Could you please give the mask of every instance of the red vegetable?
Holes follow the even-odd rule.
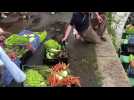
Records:
[[[67,65],[63,63],[58,63],[60,64],[57,64],[52,67],[52,71],[57,72],[59,72],[65,70],[69,67],[69,64]]]
[[[59,79],[56,75],[57,74],[52,73],[54,74],[52,74],[48,77],[48,81],[50,85],[50,86],[54,87],[57,86],[60,80]]]
[[[60,81],[59,85],[64,86],[71,87],[72,85],[81,86],[80,84],[80,80],[79,77],[67,76],[69,77],[67,77]]]

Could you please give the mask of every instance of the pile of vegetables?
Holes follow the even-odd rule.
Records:
[[[31,69],[30,69],[26,71],[26,78],[25,83],[24,81],[25,86],[30,87],[46,87],[47,86],[47,82],[45,81],[43,77],[38,71]]]
[[[29,39],[29,43],[30,42],[34,41],[35,37],[35,34],[24,34],[23,36]]]
[[[37,34],[40,38],[41,43],[42,42],[46,39],[47,33],[46,31],[42,32],[35,32],[35,34]]]
[[[35,34],[25,34],[20,36],[20,35],[13,34],[13,35],[10,36],[10,37],[5,40],[5,46],[6,44],[5,49],[5,50],[7,53],[12,50],[14,52],[15,52],[17,57],[20,58],[29,50],[33,50],[32,44],[30,42],[34,41],[35,39]]]
[[[6,53],[10,55],[10,53],[14,53],[13,52],[15,53],[17,58],[21,58],[28,50],[26,48],[17,46],[12,47],[14,48],[11,48],[7,47],[3,49],[7,52]],[[12,57],[11,56],[11,58],[12,58]]]
[[[64,87],[62,86],[68,87],[72,87],[73,85],[81,87],[80,86],[80,78],[78,77],[71,76],[70,73],[69,68],[68,70],[69,64],[67,65],[64,63],[60,63],[55,65],[51,68],[50,68],[46,65],[39,67],[41,66],[34,66],[29,69],[28,69],[25,71],[26,75],[26,79],[24,83],[24,86],[27,87],[48,87],[46,86],[55,87]]]
[[[52,39],[49,40],[44,43],[45,53],[47,58],[49,59],[53,59],[60,53],[62,48],[60,44],[56,41]]]
[[[75,85],[80,86],[80,82],[79,77],[74,77],[70,75],[69,74],[69,69],[68,71],[69,64],[67,65],[63,63],[58,63],[60,64],[56,64],[56,65],[52,67],[50,76],[48,77],[48,81],[51,87],[61,86],[72,87],[70,86]]]
[[[29,42],[29,38],[25,37],[26,36],[21,36],[14,34],[12,35],[8,38],[7,38],[5,42],[6,46],[10,46],[19,45],[25,45]]]
[[[66,77],[62,80],[61,81],[59,84],[59,86],[61,86],[70,87],[74,85],[75,86],[80,86],[78,87],[82,86],[80,84],[80,79],[81,78],[72,76],[68,76]]]
[[[129,24],[126,28],[126,33],[134,33],[134,26],[130,24],[130,26]]]

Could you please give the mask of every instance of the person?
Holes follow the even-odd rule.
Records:
[[[95,30],[93,29],[91,19],[92,21],[91,15],[93,15],[95,13],[88,12],[74,12],[71,20],[68,26],[67,25],[67,29],[66,29],[64,37],[62,38],[62,42],[66,41],[68,39],[69,35],[69,33],[70,35],[72,28],[74,32],[75,30],[75,33],[76,39],[80,39],[81,40],[90,43],[88,42],[99,43],[101,42],[101,39]],[[95,12],[96,17],[99,23],[102,23],[103,21],[103,20],[99,14],[97,13],[99,12]]]
[[[107,18],[106,17],[104,12],[100,12],[96,13],[97,15],[97,17],[94,17],[93,18],[91,21],[93,29],[96,31],[99,36],[100,36],[101,40],[106,41],[106,38],[104,37],[104,33],[106,29]],[[99,22],[98,19],[101,19]],[[102,17],[100,18],[96,18],[98,17]]]

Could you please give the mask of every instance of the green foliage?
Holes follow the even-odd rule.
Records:
[[[26,71],[26,78],[25,85],[29,87],[43,87],[47,86],[47,85],[43,77],[38,71],[31,69],[30,69]]]
[[[27,44],[29,42],[29,38],[25,37],[26,36],[21,36],[14,34],[12,35],[8,38],[6,39],[5,44],[8,46],[18,45],[23,44]]]
[[[112,25],[112,22],[114,22],[113,15],[112,17],[112,12],[108,12],[106,13],[107,19],[107,26],[108,32],[111,36],[113,45],[114,45],[115,49],[117,49],[117,44],[116,46],[117,40],[115,30],[113,29],[111,25]]]

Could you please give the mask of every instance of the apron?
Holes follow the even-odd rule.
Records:
[[[87,42],[98,43],[102,42],[101,41],[100,36],[98,36],[98,35],[93,29],[91,25],[89,25],[88,29],[87,29],[79,35]]]
[[[102,13],[100,13],[101,18],[102,16],[103,22],[104,23],[98,23],[98,21],[96,17],[94,17],[91,21],[93,29],[97,32],[97,33],[101,38],[103,36],[106,29],[106,22],[107,24],[106,16]]]
[[[80,35],[84,40],[88,42],[99,43],[101,42],[100,36],[98,35],[96,31],[95,32],[92,26],[92,21],[92,20],[95,16],[95,13],[91,12],[88,14],[90,14],[89,18],[90,16],[90,20],[88,21],[91,21],[91,23],[89,22],[90,23],[88,28],[84,31],[81,33],[80,34]]]

